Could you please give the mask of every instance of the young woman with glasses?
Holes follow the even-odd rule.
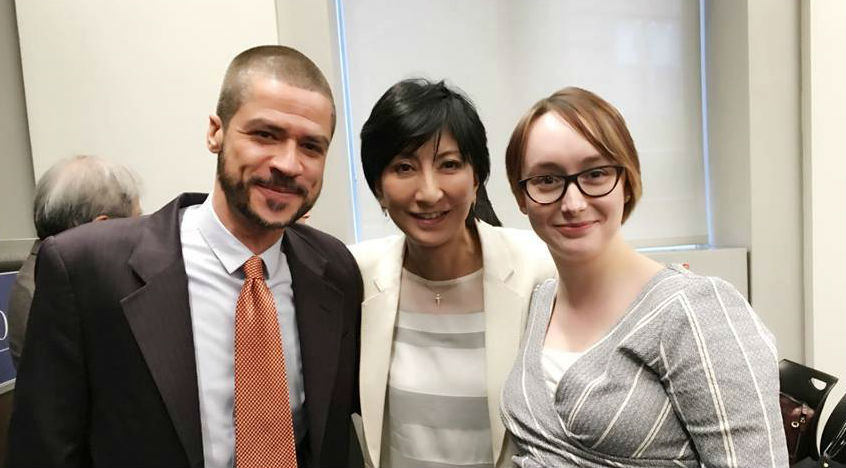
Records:
[[[779,382],[774,338],[736,289],[721,279],[696,275],[680,267],[660,265],[632,249],[623,239],[620,229],[642,194],[638,155],[623,119],[617,110],[592,92],[568,87],[538,102],[523,116],[512,135],[506,154],[507,175],[517,202],[540,238],[548,244],[560,278],[545,281],[534,291],[523,345],[503,389],[502,412],[506,427],[513,433],[519,449],[514,461],[521,467],[559,466],[570,467],[787,467],[787,457],[778,400]]]
[[[364,301],[362,305],[360,391],[365,463],[370,466],[405,467],[440,466],[510,466],[514,448],[498,414],[501,386],[517,353],[532,290],[537,283],[554,275],[554,267],[545,246],[532,232],[501,228],[483,188],[491,170],[485,130],[472,104],[461,93],[443,84],[420,80],[404,80],[391,87],[375,105],[361,132],[361,156],[364,176],[386,215],[392,219],[403,234],[366,242],[350,247],[360,267],[364,284]]]

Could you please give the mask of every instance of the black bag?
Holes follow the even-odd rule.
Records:
[[[814,444],[814,434],[806,433],[816,415],[816,411],[805,403],[794,398],[784,393],[780,393],[780,404],[788,451],[790,465],[795,464],[798,460],[802,458],[802,454],[807,454],[809,444]]]
[[[843,463],[836,461],[840,452],[846,448],[846,422],[840,427],[838,432],[822,451],[819,460],[808,457],[797,461],[792,458],[798,451],[798,444],[805,440],[810,440],[810,444],[814,442],[813,434],[801,432],[802,424],[807,425],[814,414],[814,410],[810,410],[810,417],[805,417],[805,422],[802,422],[802,413],[804,404],[782,393],[780,400],[784,420],[785,432],[788,437],[788,446],[791,468],[846,468]]]

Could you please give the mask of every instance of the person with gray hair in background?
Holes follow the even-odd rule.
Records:
[[[135,175],[125,167],[96,156],[80,155],[60,161],[45,172],[36,184],[33,209],[34,221],[38,238],[34,243],[16,278],[16,282],[11,289],[8,315],[10,348],[13,363],[17,367],[24,345],[26,328],[35,287],[34,272],[37,255],[41,242],[46,238],[85,223],[140,215],[139,194],[139,182]]]

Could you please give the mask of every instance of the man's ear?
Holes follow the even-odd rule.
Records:
[[[109,216],[104,214],[101,214],[94,218],[92,221],[93,222],[103,221],[109,219]]]
[[[216,115],[209,115],[209,124],[206,137],[207,137],[207,147],[209,151],[215,154],[219,154],[222,150],[223,134],[223,127],[221,119]]]

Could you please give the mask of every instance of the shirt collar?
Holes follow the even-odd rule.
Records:
[[[244,263],[254,254],[224,226],[215,212],[212,205],[212,196],[209,196],[199,208],[197,227],[206,242],[225,269],[230,275],[239,270]],[[263,260],[266,272],[272,274],[277,271],[280,262],[282,235],[276,242],[259,255]]]

